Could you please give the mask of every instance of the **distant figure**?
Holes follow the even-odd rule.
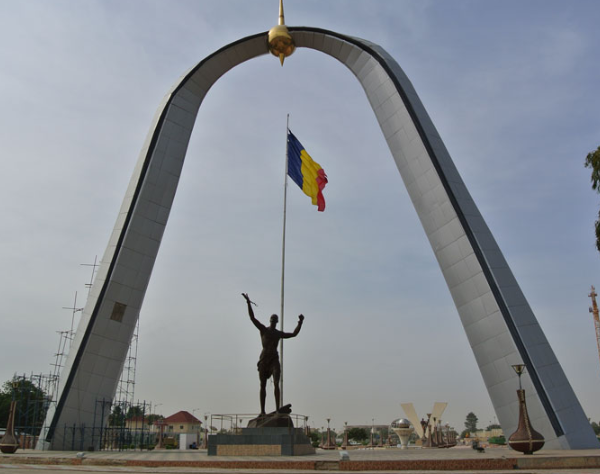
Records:
[[[266,384],[269,377],[273,376],[276,411],[279,412],[281,406],[279,381],[280,381],[281,370],[277,346],[282,338],[291,338],[298,335],[303,323],[304,317],[301,313],[298,318],[298,323],[293,333],[286,333],[281,331],[276,328],[278,321],[278,316],[274,313],[270,319],[270,324],[267,328],[255,318],[252,307],[253,302],[249,298],[247,293],[241,293],[247,303],[249,316],[252,322],[260,332],[263,350],[262,351],[257,365],[260,381],[260,397],[261,415],[265,415],[266,388]]]

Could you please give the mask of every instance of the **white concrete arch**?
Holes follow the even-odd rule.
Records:
[[[510,364],[526,362],[529,375],[523,379],[532,425],[545,436],[549,448],[597,448],[598,443],[577,398],[491,233],[473,201],[441,139],[409,80],[397,63],[380,47],[367,41],[316,28],[290,27],[297,46],[318,50],[342,62],[358,79],[365,91],[447,282],[500,423],[508,435],[516,428],[518,413],[516,390],[518,383]],[[76,425],[90,427],[109,415],[101,409],[102,400],[112,400],[149,281],[176,191],[188,144],[200,105],[211,86],[228,70],[245,61],[268,53],[266,32],[230,44],[204,59],[179,80],[161,103],[143,147],[87,303],[62,375],[58,403],[49,411],[39,447],[69,449],[69,439],[62,427]],[[86,447],[95,444],[90,434],[86,434]]]

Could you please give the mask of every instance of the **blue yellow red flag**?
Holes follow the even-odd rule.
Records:
[[[325,201],[322,192],[328,181],[327,176],[321,166],[313,160],[299,141],[292,132],[288,128],[288,137],[287,141],[288,145],[288,174],[292,179],[302,190],[307,195],[312,198],[312,204],[318,206],[318,211],[324,211],[325,207]]]

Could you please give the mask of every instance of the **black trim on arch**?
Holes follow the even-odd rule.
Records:
[[[45,438],[46,441],[51,441],[67,398],[73,383],[74,378],[88,343],[95,322],[112,276],[126,234],[145,179],[156,144],[169,107],[176,94],[188,81],[195,72],[210,59],[239,44],[263,36],[265,37],[265,54],[268,54],[267,37],[268,32],[265,32],[246,37],[225,46],[200,61],[185,77],[173,91],[170,97],[165,105],[157,122],[145,159],[130,206],[127,213],[107,274],[84,334],[56,407],[52,420]]]
[[[370,46],[362,42],[362,40],[319,28],[305,27],[289,27],[290,32],[299,31],[297,32],[308,31],[333,36],[359,47],[373,57],[383,68],[393,82],[407,109],[427,150],[444,188],[464,229],[481,267],[517,348],[527,368],[540,400],[557,436],[564,436],[564,431],[533,363],[500,290],[484,257],[483,253],[467,220],[459,205],[450,185],[445,176],[434,150],[420,121],[411,103],[387,61],[380,53]]]

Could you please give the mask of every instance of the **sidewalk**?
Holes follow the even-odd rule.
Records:
[[[329,470],[363,472],[378,471],[460,471],[466,472],[527,470],[532,471],[565,469],[569,471],[585,469],[589,472],[600,472],[600,449],[571,451],[557,450],[544,450],[527,456],[505,448],[488,448],[485,453],[479,453],[468,447],[456,447],[449,449],[415,449],[402,450],[398,448],[349,450],[350,461],[340,461],[340,450],[327,451],[319,450],[313,455],[289,457],[259,456],[234,457],[222,456],[207,456],[205,450],[190,451],[168,450],[138,451],[110,451],[78,453],[74,452],[21,450],[14,454],[0,454],[0,465],[59,466],[142,468],[187,468],[242,471],[247,470],[311,471],[316,470]]]

